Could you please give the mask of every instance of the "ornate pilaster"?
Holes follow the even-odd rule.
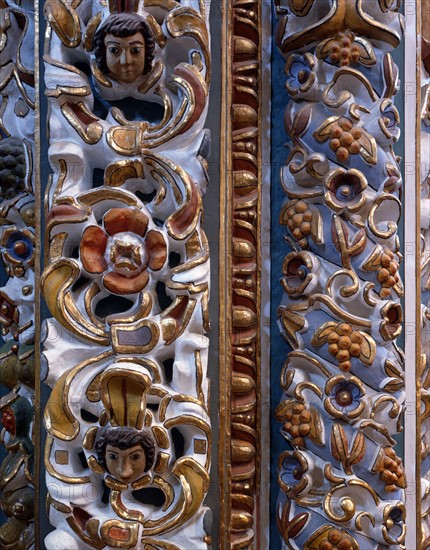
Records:
[[[306,549],[403,547],[405,535],[404,472],[395,437],[402,429],[402,406],[404,399],[403,355],[396,342],[402,330],[402,285],[398,271],[402,256],[397,230],[401,209],[399,197],[402,181],[398,160],[392,145],[399,139],[399,114],[392,100],[399,87],[398,71],[389,51],[400,43],[404,19],[398,12],[398,2],[381,0],[369,3],[352,0],[283,0],[277,2],[278,26],[276,40],[285,61],[286,85],[291,99],[285,110],[285,125],[290,141],[290,151],[280,177],[286,197],[278,218],[285,227],[286,249],[281,283],[286,293],[278,310],[280,331],[292,348],[279,375],[284,396],[276,411],[286,448],[279,457],[279,482],[281,490],[277,508],[277,517],[284,548]]]
[[[254,0],[233,0],[225,2],[224,31],[224,105],[222,137],[225,142],[222,181],[226,195],[221,203],[221,242],[226,244],[222,247],[221,266],[227,271],[220,281],[222,314],[226,319],[226,324],[221,331],[220,347],[221,359],[221,435],[220,456],[221,475],[224,481],[222,493],[220,543],[223,548],[250,548],[257,544],[258,498],[260,478],[260,409],[261,405],[260,380],[260,321],[261,311],[260,288],[261,264],[261,133],[261,21],[262,3]]]
[[[46,196],[46,266],[42,279],[43,293],[53,317],[46,322],[45,356],[49,367],[46,382],[53,389],[44,414],[48,435],[45,453],[50,521],[56,528],[45,540],[46,548],[162,548],[187,550],[207,547],[211,542],[211,512],[202,504],[208,489],[211,442],[206,371],[208,350],[209,247],[201,223],[210,135],[204,128],[210,79],[210,59],[207,23],[209,3],[205,1],[143,0],[119,2],[46,0],[45,9],[47,24],[45,60],[46,92],[49,103],[50,163],[53,171]]]
[[[1,277],[3,285],[0,289],[0,320],[1,330],[0,359],[0,410],[2,426],[1,441],[6,456],[0,466],[0,508],[6,519],[0,527],[0,547],[5,549],[26,550],[34,543],[34,510],[35,506],[34,473],[34,450],[31,429],[34,424],[34,390],[35,386],[34,345],[34,288],[35,242],[34,155],[35,109],[34,54],[34,2],[15,2],[3,0],[0,4],[0,92],[1,96],[0,119],[0,231]]]

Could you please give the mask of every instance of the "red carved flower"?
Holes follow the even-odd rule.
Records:
[[[129,294],[140,292],[147,284],[149,280],[148,268],[153,271],[159,271],[165,263],[167,256],[167,248],[163,234],[156,230],[147,231],[149,219],[142,211],[134,208],[113,208],[105,214],[103,221],[103,227],[91,225],[85,229],[80,245],[80,259],[85,270],[91,274],[104,274],[103,283],[107,290],[115,294]]]
[[[1,422],[3,426],[7,432],[14,436],[16,432],[16,428],[15,417],[13,411],[7,408],[2,411],[2,415]]]

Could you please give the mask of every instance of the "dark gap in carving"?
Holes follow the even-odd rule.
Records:
[[[167,295],[166,290],[166,285],[162,282],[158,282],[156,286],[156,291],[159,305],[162,310],[164,310],[170,306],[172,304],[173,300]]]
[[[172,381],[173,371],[174,358],[169,358],[162,362],[164,363],[163,364],[164,370],[166,383],[170,383]]]
[[[89,279],[83,276],[80,276],[73,285],[72,287],[72,291],[77,292],[89,282]]]
[[[80,413],[83,421],[84,420],[86,422],[94,423],[98,421],[99,419],[99,417],[85,409],[81,408]]]
[[[156,507],[161,507],[165,505],[166,499],[164,494],[162,490],[154,487],[149,488],[145,488],[137,490],[132,492],[132,496],[138,501],[143,504],[152,505]]]
[[[184,453],[185,441],[183,436],[180,431],[176,428],[174,427],[171,431],[171,435],[176,459],[180,458]]]
[[[104,170],[100,168],[94,168],[93,171],[92,182],[93,180],[93,188],[100,187],[104,185]]]
[[[172,268],[176,267],[180,264],[181,260],[181,257],[179,253],[175,252],[171,252],[169,255],[169,267]]]
[[[88,467],[88,465],[85,454],[82,450],[81,452],[78,453],[78,457],[80,461],[81,465],[83,469],[87,469]]]
[[[152,410],[154,411],[158,411],[158,403],[151,403],[147,402],[146,406],[147,408]]]
[[[102,482],[103,492],[101,498],[101,500],[103,504],[107,504],[109,503],[110,491],[105,482],[105,481]]]
[[[136,191],[135,192],[136,196],[144,203],[148,203],[152,201],[155,196],[157,192],[155,189],[149,193],[142,193],[144,192],[138,190]]]
[[[165,226],[164,225],[164,221],[159,218],[154,217],[153,220],[156,226],[161,227]]]
[[[79,257],[79,246],[75,246],[71,252],[70,257],[76,259],[80,258]]]
[[[133,303],[129,300],[125,298],[117,296],[110,296],[101,300],[97,304],[95,310],[96,315],[101,318],[104,318],[109,315],[116,313],[122,313],[128,311],[132,307]]]

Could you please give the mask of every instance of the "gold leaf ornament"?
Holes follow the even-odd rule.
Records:
[[[341,424],[335,423],[332,428],[331,439],[331,451],[334,458],[341,463],[346,474],[353,475],[352,466],[358,464],[363,458],[365,454],[366,446],[365,436],[360,432],[357,433],[352,444],[351,450],[349,450],[349,442],[346,433]]]

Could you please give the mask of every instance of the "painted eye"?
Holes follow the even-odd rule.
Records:
[[[135,47],[131,48],[131,53],[135,55],[140,54],[141,50],[141,48],[139,47]]]
[[[109,52],[114,55],[117,55],[119,52],[119,48],[114,46],[110,46],[112,47],[109,47]]]
[[[140,454],[133,454],[131,457],[131,459],[135,461],[140,459],[142,455]]]
[[[115,454],[109,453],[109,459],[113,460],[117,460],[118,456]]]

